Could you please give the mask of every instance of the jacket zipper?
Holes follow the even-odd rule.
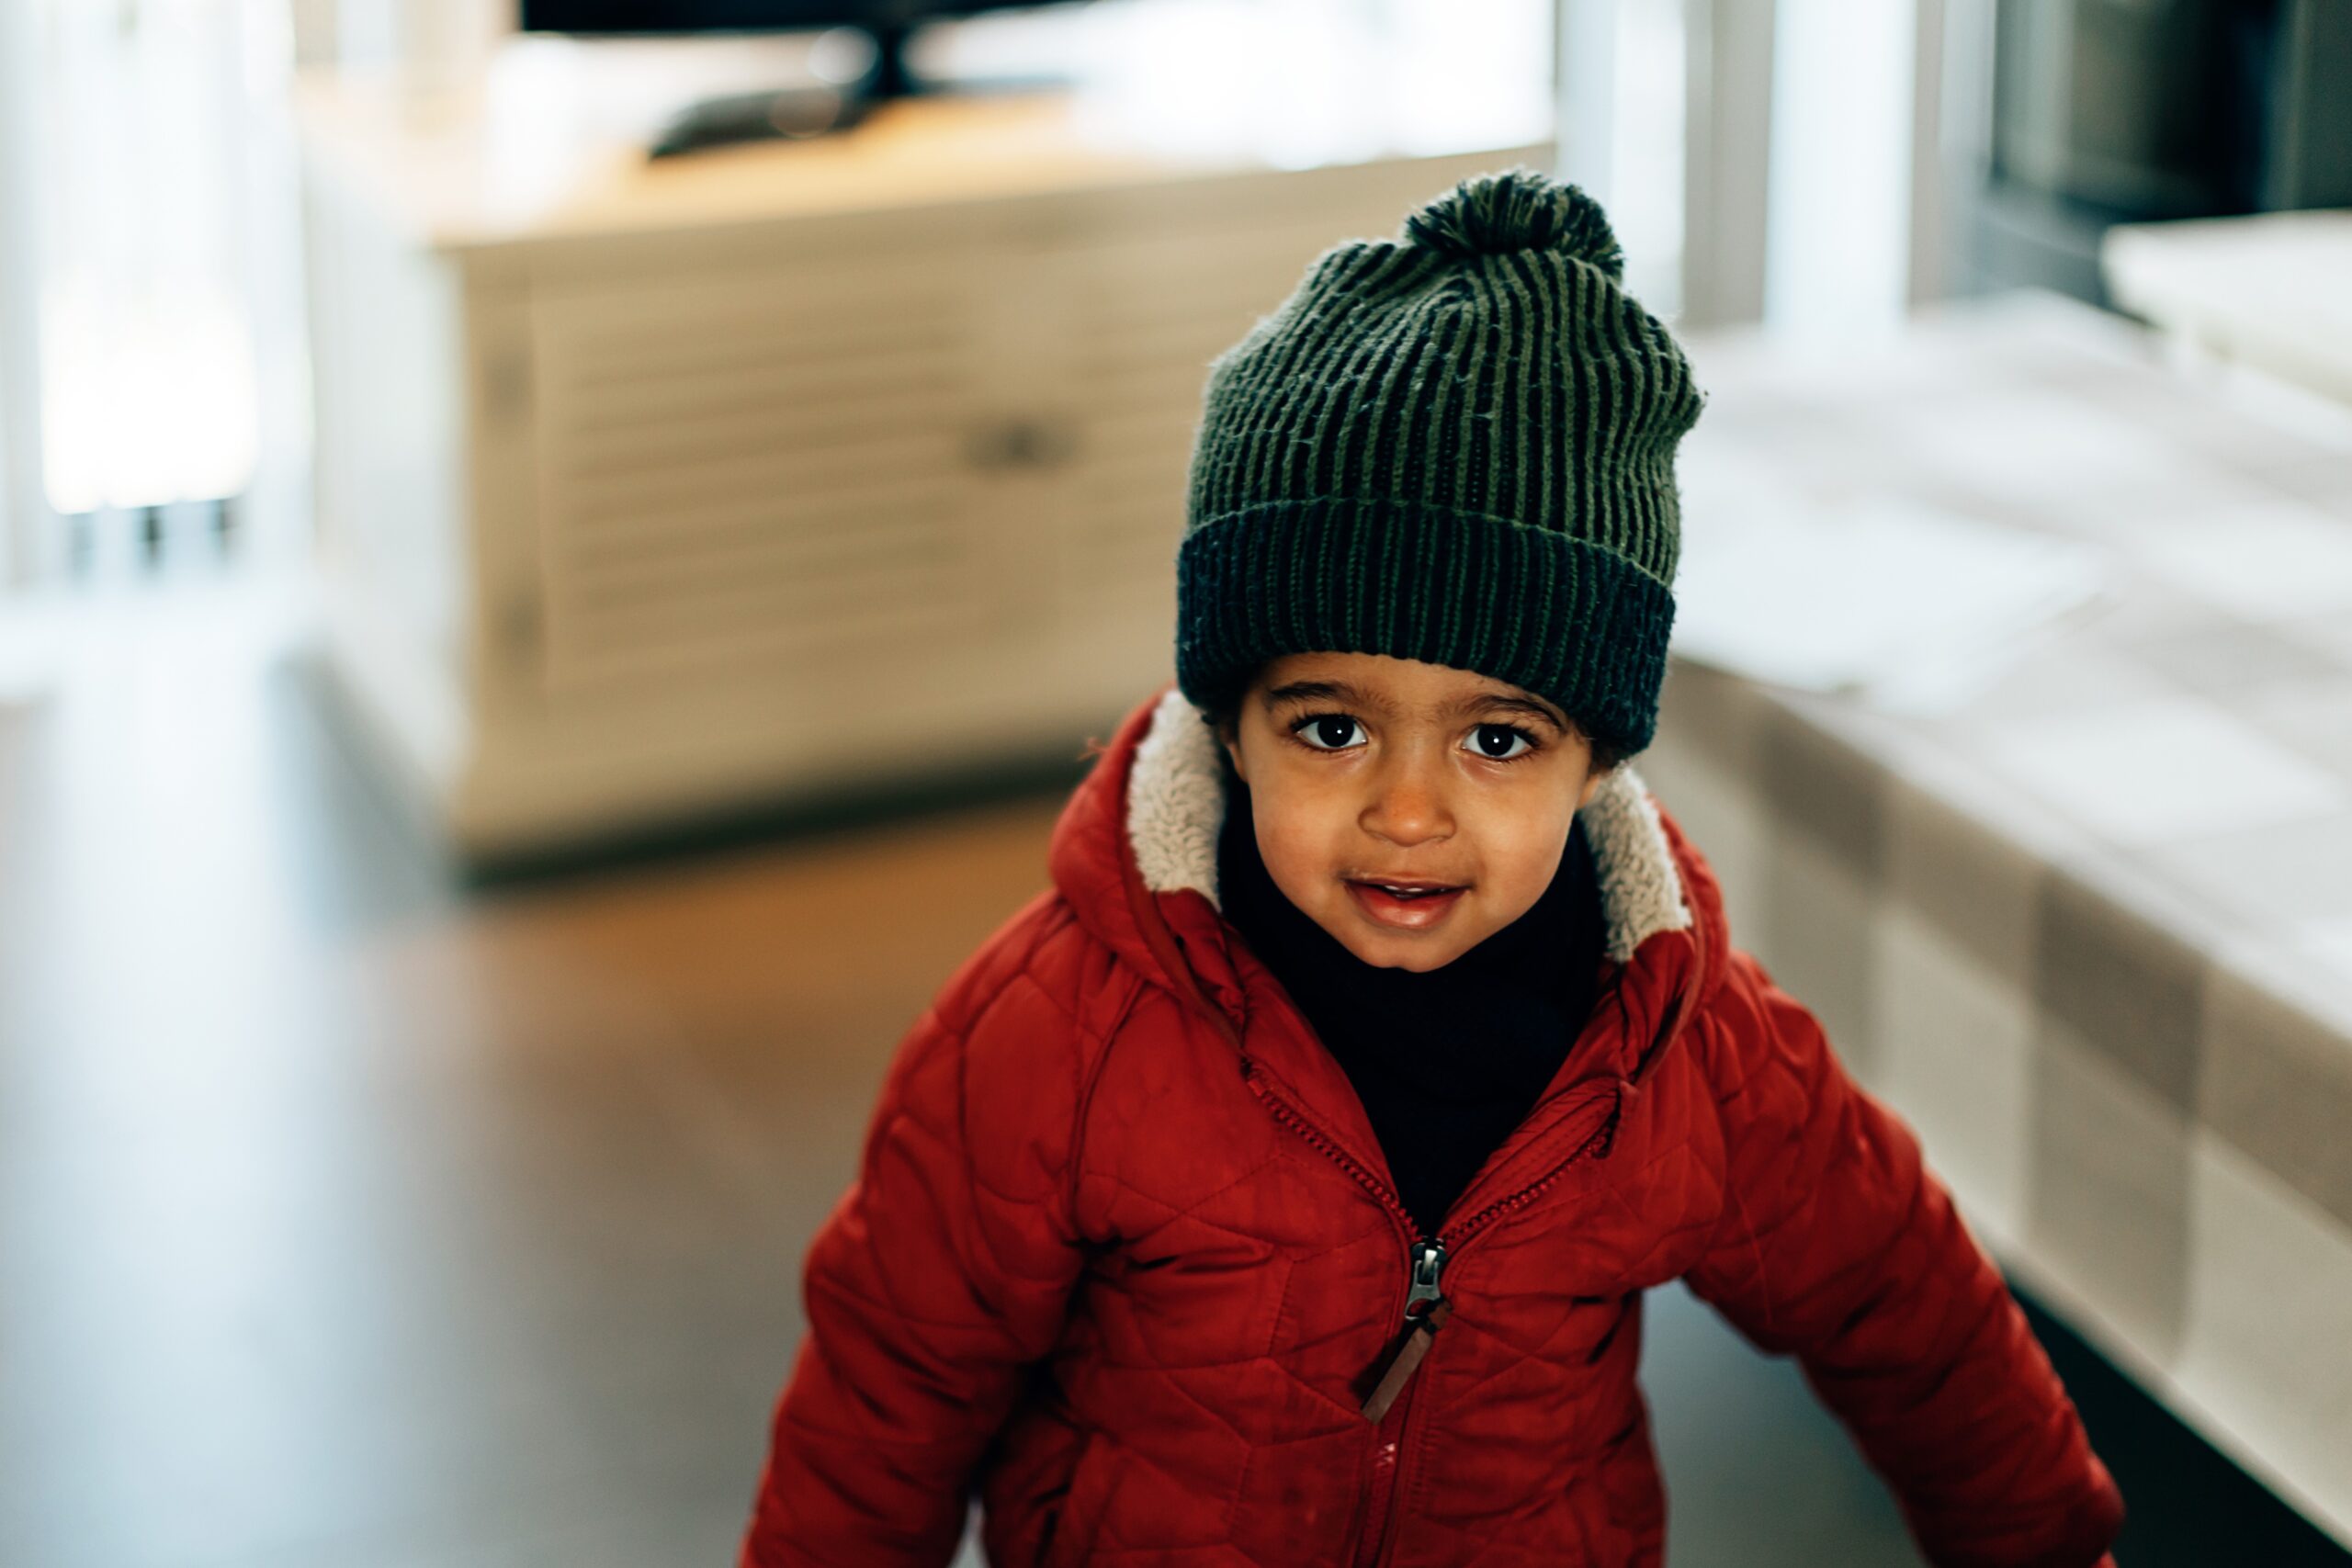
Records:
[[[1623,1094],[1593,1134],[1539,1179],[1482,1208],[1437,1238],[1425,1238],[1396,1194],[1268,1085],[1250,1059],[1244,1057],[1247,1083],[1276,1118],[1343,1168],[1393,1216],[1408,1237],[1407,1294],[1401,1312],[1405,1337],[1385,1360],[1361,1411],[1374,1426],[1373,1485],[1358,1528],[1357,1568],[1372,1568],[1384,1557],[1393,1535],[1396,1484],[1408,1417],[1420,1380],[1414,1376],[1453,1309],[1442,1291],[1444,1262],[1498,1218],[1536,1198],[1579,1158],[1612,1139],[1623,1103]]]

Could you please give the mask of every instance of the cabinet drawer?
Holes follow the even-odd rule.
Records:
[[[766,666],[917,635],[943,649],[989,635],[990,574],[966,456],[973,396],[970,300],[959,269],[922,255],[822,269],[721,273],[605,291],[570,289],[534,300],[535,448],[546,610],[546,670],[552,688],[605,685],[702,667]]]

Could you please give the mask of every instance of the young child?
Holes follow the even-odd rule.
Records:
[[[1849,1078],[1814,1017],[1730,940],[1714,876],[1623,760],[1649,742],[1665,665],[1679,534],[1672,455],[1702,404],[1679,345],[1621,287],[1622,260],[1602,211],[1587,194],[1521,167],[1469,181],[1408,218],[1398,240],[1344,243],[1319,257],[1292,297],[1211,367],[1180,560],[1175,682],[1132,711],[1054,830],[1050,883],[956,972],[899,1047],[869,1127],[861,1170],[807,1258],[807,1337],[782,1397],[741,1562],[749,1568],[947,1563],[977,1490],[989,1562],[1297,1568],[1659,1564],[1665,1502],[1636,1375],[1643,1291],[1680,1278],[1763,1350],[1790,1353],[1894,1492],[1921,1551],[1939,1568],[2088,1568],[2106,1562],[2123,1505],[2024,1317],[1900,1120]]]

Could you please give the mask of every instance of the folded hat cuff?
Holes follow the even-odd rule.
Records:
[[[1261,663],[1288,653],[1356,650],[1472,670],[1551,699],[1587,732],[1630,756],[1652,739],[1674,608],[1669,589],[1621,554],[1585,539],[1490,514],[1382,500],[1335,497],[1264,502],[1203,523],[1186,535],[1178,556],[1176,672],[1179,687],[1199,706],[1229,705]]]

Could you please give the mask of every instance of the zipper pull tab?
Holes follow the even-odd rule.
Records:
[[[1432,1242],[1415,1242],[1410,1252],[1410,1282],[1404,1314],[1408,1332],[1381,1373],[1373,1391],[1362,1407],[1362,1414],[1370,1421],[1378,1422],[1398,1396],[1428,1352],[1435,1334],[1451,1314],[1451,1305],[1442,1295],[1440,1280],[1446,1253],[1442,1245]]]
[[[1427,1303],[1432,1309],[1444,1302],[1439,1282],[1446,1254],[1443,1245],[1433,1242],[1415,1242],[1410,1252],[1410,1285],[1403,1314],[1408,1326],[1420,1316],[1416,1308]]]

